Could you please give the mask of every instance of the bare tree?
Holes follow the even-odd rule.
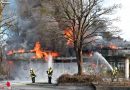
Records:
[[[114,5],[109,7],[105,7],[104,8],[103,3],[104,5],[103,0],[56,0],[55,6],[57,11],[61,12],[62,14],[58,15],[60,16],[60,20],[62,20],[67,23],[67,28],[73,33],[71,33],[68,35],[66,35],[66,39],[67,38],[73,42],[74,49],[76,54],[78,69],[78,73],[80,76],[83,72],[82,65],[83,61],[82,56],[82,51],[83,47],[92,42],[96,39],[97,32],[98,33],[99,33],[105,30],[106,30],[107,26],[111,24],[109,23],[113,21],[109,18],[108,19],[108,15],[112,15],[114,10],[119,7],[117,6],[119,5]]]
[[[8,32],[12,30],[12,28],[16,27],[15,23],[13,22],[17,19],[14,17],[13,16],[15,15],[9,16],[8,14],[8,16],[4,14],[4,10],[6,10],[6,5],[10,4],[11,3],[3,0],[1,0],[0,3],[0,61],[4,61],[3,60],[4,53],[3,55],[4,51],[4,49],[6,44],[7,38],[8,40],[11,36],[11,33]],[[14,31],[16,31],[15,29]]]

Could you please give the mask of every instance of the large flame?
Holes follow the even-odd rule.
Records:
[[[68,29],[67,27],[64,31],[64,36],[67,40],[67,45],[69,46],[73,46],[74,39],[73,38],[73,30],[70,26]]]
[[[31,59],[38,59],[45,58],[43,59],[47,60],[49,54],[50,55],[53,57],[55,57],[59,56],[59,53],[51,51],[44,51],[41,47],[41,45],[39,41],[35,43],[34,49],[29,51],[29,52],[33,53],[31,52],[35,53],[35,56],[32,56]],[[23,49],[18,49],[20,50],[15,51],[17,50],[11,50],[7,52],[7,55],[13,55],[15,53],[25,53],[25,50]]]
[[[36,58],[40,58],[47,57],[48,56],[46,52],[43,52],[43,50],[41,48],[40,42],[36,42],[35,46],[33,50],[31,50],[31,52],[35,52],[36,54]]]
[[[36,56],[31,57],[34,58],[44,58],[46,60],[49,54],[53,56],[54,57],[56,57],[60,55],[56,52],[48,51],[43,51],[43,48],[42,50],[40,42],[36,42],[35,46],[33,50],[31,50],[31,52],[35,52],[36,54]]]

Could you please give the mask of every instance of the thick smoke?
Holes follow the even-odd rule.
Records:
[[[59,29],[58,26],[58,24],[52,14],[53,14],[54,10],[49,2],[41,2],[41,0],[9,0],[10,4],[6,5],[5,10],[4,8],[4,13],[3,18],[6,18],[11,16],[8,12],[10,11],[12,14],[13,18],[12,18],[13,20],[14,21],[9,23],[12,25],[7,32],[10,36],[7,40],[7,48],[8,50],[13,49],[23,48],[28,49],[32,49],[34,47],[34,43],[37,41],[40,41],[42,43],[43,47],[50,48],[52,48],[52,46],[48,46],[52,43],[50,42],[52,38],[51,33],[53,33],[52,35],[54,34],[53,32]],[[51,38],[49,37],[50,35],[51,37]]]

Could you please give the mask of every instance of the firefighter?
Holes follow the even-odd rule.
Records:
[[[53,71],[54,70],[50,67],[47,72],[48,76],[48,83],[51,84],[52,75]]]
[[[113,67],[115,68],[112,70],[112,81],[113,83],[114,79],[117,79],[118,82],[118,76],[117,78],[118,71],[117,67]]]
[[[30,72],[30,76],[32,80],[32,83],[35,83],[35,79],[36,75],[33,69],[31,67]]]

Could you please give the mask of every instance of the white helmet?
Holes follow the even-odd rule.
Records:
[[[31,67],[30,71],[34,70],[32,69]]]

